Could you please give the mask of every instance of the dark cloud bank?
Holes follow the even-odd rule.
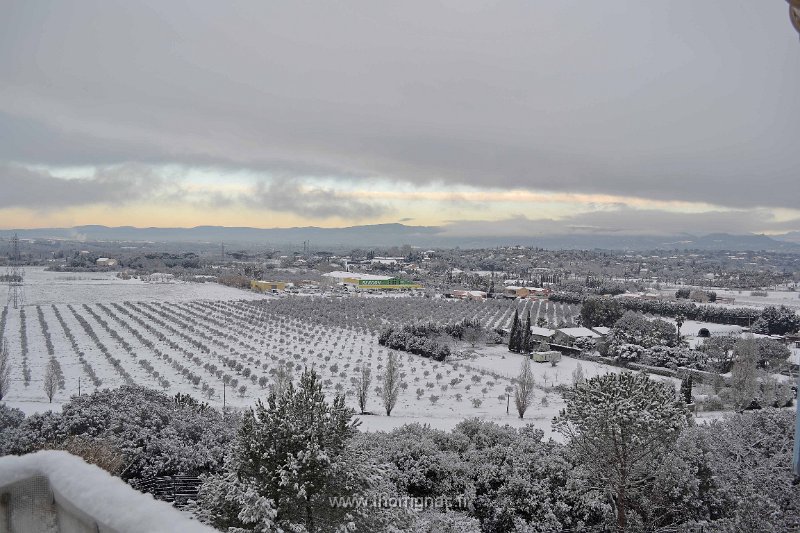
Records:
[[[800,54],[782,2],[767,3],[679,0],[666,3],[619,2],[506,2],[496,5],[461,0],[449,2],[248,3],[235,6],[206,1],[132,3],[7,1],[0,22],[0,162],[0,183],[19,189],[2,195],[0,206],[37,206],[36,191],[49,191],[51,206],[134,199],[149,178],[141,166],[171,163],[257,171],[274,177],[286,187],[259,186],[251,205],[319,217],[340,216],[363,220],[386,212],[385,206],[338,196],[334,190],[313,188],[298,197],[300,179],[315,176],[361,181],[380,176],[411,188],[416,184],[441,183],[620,195],[662,200],[698,201],[737,209],[696,218],[708,232],[735,224],[739,231],[769,227],[769,209],[798,207],[800,171],[795,147],[800,136]],[[11,163],[43,165],[133,165],[137,173],[59,183]],[[621,211],[577,217],[567,224],[613,230],[637,227],[635,219],[658,214]]]

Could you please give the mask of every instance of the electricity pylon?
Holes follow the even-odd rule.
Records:
[[[9,256],[9,264],[7,270],[6,278],[8,286],[8,305],[17,310],[23,303],[23,286],[24,270],[21,265],[21,257],[19,247],[19,240],[17,235],[15,234],[11,241],[11,248]]]

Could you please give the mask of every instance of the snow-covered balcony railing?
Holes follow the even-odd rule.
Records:
[[[0,533],[127,533],[188,532],[209,533],[215,530],[198,522],[167,504],[135,490],[119,479],[71,454],[61,451],[41,451],[29,455],[0,457]]]

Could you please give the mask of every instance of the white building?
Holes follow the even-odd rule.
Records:
[[[119,262],[115,259],[111,258],[101,257],[96,260],[96,264],[97,266],[101,266],[112,267],[117,265],[118,263]]]

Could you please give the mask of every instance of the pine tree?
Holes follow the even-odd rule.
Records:
[[[592,378],[564,393],[567,405],[553,421],[553,428],[570,440],[579,463],[586,466],[594,482],[604,488],[614,503],[618,532],[627,531],[627,510],[632,496],[652,474],[650,466],[665,454],[686,424],[686,412],[682,402],[676,402],[674,386],[652,380],[647,375],[623,372],[619,374],[610,373]]]
[[[370,475],[362,457],[357,458],[348,451],[347,444],[357,432],[357,422],[352,420],[353,410],[345,407],[344,396],[338,394],[331,405],[325,401],[321,381],[314,370],[305,370],[296,389],[291,381],[282,395],[270,394],[266,406],[260,401],[243,416],[236,444],[224,474],[210,478],[203,485],[199,498],[216,528],[252,531],[332,531],[342,524],[359,520],[359,510],[338,508],[331,504],[330,498],[363,494],[370,485]]]
[[[509,340],[509,351],[517,353],[519,352],[518,339],[518,334],[520,326],[519,321],[518,310],[515,310],[514,316],[511,329]]]

